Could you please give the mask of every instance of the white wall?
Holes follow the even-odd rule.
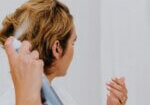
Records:
[[[150,71],[150,37],[150,1],[148,0],[101,0],[101,9],[100,14],[101,18],[101,65],[103,86],[104,86],[104,82],[108,80],[110,76],[126,76],[127,86],[129,90],[129,97],[128,104],[126,105],[149,105],[150,83],[149,85],[150,75],[149,77]],[[106,91],[103,87],[102,91],[104,96],[105,96]],[[106,97],[103,101],[103,103],[105,103]]]
[[[101,97],[101,82],[100,63],[100,13],[100,1],[98,0],[63,0],[64,2],[68,4],[74,16],[75,20],[76,28],[78,36],[77,42],[75,46],[75,56],[72,64],[69,70],[69,72],[66,78],[60,83],[64,84],[65,82],[65,88],[71,93],[74,98],[78,101],[79,105],[102,105],[101,102],[102,102]]]
[[[100,28],[99,5],[100,5],[99,0],[63,0],[64,2],[68,4],[71,10],[74,15],[77,33],[78,34],[78,38],[77,42],[75,46],[75,55],[74,60],[71,66],[67,76],[63,79],[62,78],[57,80],[56,81],[56,85],[61,85],[61,88],[65,88],[73,97],[79,104],[80,105],[101,105],[101,96],[100,98],[101,93],[100,90],[101,86],[100,63],[100,35],[99,26]],[[19,6],[21,4],[27,0],[2,0],[4,1],[0,1],[0,14],[1,12],[0,19],[1,22],[5,15],[10,13],[15,10],[15,8]]]

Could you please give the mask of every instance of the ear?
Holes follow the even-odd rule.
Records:
[[[63,54],[63,50],[61,46],[59,41],[57,40],[56,40],[53,45],[52,48],[52,52],[55,59],[59,59],[62,55]]]

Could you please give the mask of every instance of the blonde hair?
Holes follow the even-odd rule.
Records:
[[[24,21],[28,20],[29,24],[27,28],[23,34],[19,38],[21,41],[26,40],[30,41],[34,50],[35,49],[39,51],[40,57],[42,59],[43,59],[45,66],[45,73],[47,73],[50,71],[46,71],[46,67],[47,69],[52,63],[54,59],[53,57],[52,50],[52,46],[55,40],[59,40],[61,45],[65,52],[67,46],[67,42],[70,37],[72,33],[73,25],[73,18],[69,11],[68,7],[62,3],[56,0],[30,0],[24,4],[20,7],[12,14],[11,15],[6,17],[3,22],[3,27],[1,31],[0,32],[0,39],[5,39],[9,37],[10,36],[14,36],[14,32],[22,25]],[[1,43],[4,44],[4,40],[0,40]]]

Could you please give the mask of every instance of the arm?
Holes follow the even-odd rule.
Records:
[[[21,47],[18,52],[15,51],[12,46],[13,37],[11,37],[7,39],[5,45],[6,52],[8,56],[10,66],[11,74],[13,80],[16,96],[16,105],[41,105],[40,90],[41,90],[42,82],[43,65],[44,65],[42,60],[39,59],[39,55],[37,51],[30,51],[31,47],[31,45],[29,42],[25,41],[22,43]]]

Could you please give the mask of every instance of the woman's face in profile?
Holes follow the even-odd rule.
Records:
[[[76,31],[74,27],[72,33],[72,34],[68,41],[67,47],[64,55],[59,59],[55,62],[57,67],[56,66],[57,70],[57,74],[60,76],[64,76],[67,72],[67,70],[72,60],[74,52],[74,45],[77,38]]]

